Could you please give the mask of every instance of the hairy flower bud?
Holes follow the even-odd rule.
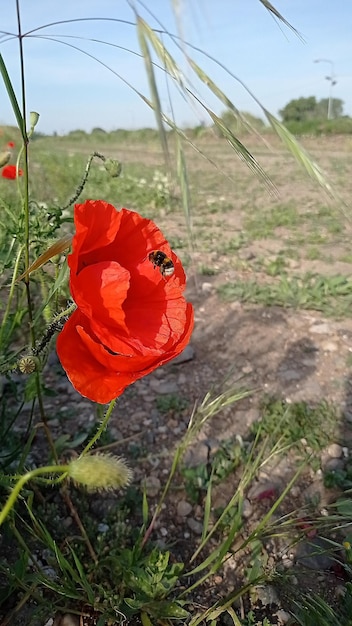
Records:
[[[110,176],[114,178],[120,176],[122,169],[122,164],[118,160],[109,158],[104,162],[104,166],[106,170],[110,175]]]
[[[79,484],[84,485],[89,491],[117,489],[128,486],[132,478],[132,472],[123,459],[109,454],[96,454],[94,455],[87,455],[71,461],[68,467],[68,474],[72,480]]]

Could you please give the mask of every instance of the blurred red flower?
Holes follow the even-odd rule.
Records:
[[[16,146],[15,145],[13,141],[9,141],[7,144],[7,147],[11,149],[12,149]]]
[[[10,164],[7,165],[2,168],[1,172],[1,176],[8,179],[16,179],[17,175],[22,177],[23,173],[23,170],[19,168],[17,173],[16,165]]]
[[[193,306],[184,299],[185,274],[180,261],[170,248],[162,233],[152,221],[141,217],[138,213],[125,209],[118,210],[112,205],[100,200],[90,200],[75,206],[74,217],[76,229],[68,262],[70,269],[70,291],[78,307],[66,323],[57,340],[57,350],[60,361],[74,387],[83,395],[96,402],[106,403],[119,396],[127,386],[177,356],[188,344],[193,328]],[[165,278],[149,259],[149,253],[161,249],[174,263],[174,274]]]

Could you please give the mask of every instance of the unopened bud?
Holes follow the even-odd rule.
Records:
[[[34,129],[38,122],[40,116],[39,113],[32,111],[30,113],[30,126],[31,130]]]
[[[110,175],[112,177],[119,177],[121,173],[122,169],[122,164],[118,160],[109,158],[111,159],[106,159],[104,163],[104,166],[106,170]]]
[[[90,491],[119,489],[125,487],[131,482],[132,476],[132,472],[123,459],[109,454],[97,454],[93,455],[87,455],[71,461],[68,466],[68,476],[77,483],[83,485]]]
[[[11,156],[11,152],[9,151],[4,152],[0,153],[0,168],[7,164],[9,161]]]

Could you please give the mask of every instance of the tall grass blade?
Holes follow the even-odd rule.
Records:
[[[136,16],[137,22],[137,32],[142,55],[144,59],[147,76],[151,93],[152,102],[155,115],[165,161],[170,170],[170,158],[168,149],[167,138],[163,122],[162,110],[158,90],[152,61],[145,34],[144,22],[138,15]]]
[[[226,125],[223,120],[219,117],[210,109],[204,105],[203,106],[213,121],[216,127],[226,139],[230,145],[232,147],[239,157],[252,171],[255,174],[261,178],[270,192],[277,194],[277,190],[274,184],[256,159],[235,135],[231,131]]]
[[[191,200],[185,156],[181,139],[179,135],[176,135],[177,168],[177,176],[179,184],[181,190],[182,204],[187,231],[188,239],[188,243],[190,258],[193,259],[194,244],[192,227],[191,204]],[[196,277],[196,272],[193,273]]]
[[[2,76],[6,90],[8,94],[10,102],[16,118],[17,124],[21,132],[24,143],[27,141],[27,137],[25,127],[25,123],[19,107],[17,99],[9,76],[7,70],[4,60],[0,52],[0,72]]]
[[[191,57],[187,56],[187,60],[189,64],[198,77],[212,92],[234,115],[237,120],[246,128],[250,131],[255,133],[258,136],[262,138],[260,134],[248,121],[247,119],[238,109],[228,97],[214,82],[204,71]]]
[[[169,74],[173,78],[177,81],[182,88],[184,87],[183,78],[182,72],[168,50],[163,44],[160,39],[150,26],[140,16],[139,18],[140,26],[143,30],[144,35],[147,37],[155,52],[162,64],[165,69]]]
[[[262,4],[274,17],[278,19],[289,28],[301,39],[302,39],[302,37],[298,31],[289,23],[277,9],[273,6],[269,0],[259,0]]]
[[[263,107],[262,109],[273,129],[280,138],[284,144],[292,154],[298,163],[299,163],[312,179],[316,181],[331,197],[335,197],[335,194],[332,188],[326,179],[321,169],[312,159],[296,139],[279,120]]]

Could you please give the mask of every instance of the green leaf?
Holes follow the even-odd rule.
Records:
[[[9,76],[7,70],[5,63],[1,54],[0,55],[0,72],[2,76],[9,98],[11,104],[16,118],[17,123],[22,135],[23,141],[27,142],[28,139],[25,127],[25,123],[19,107],[17,99]]]
[[[336,506],[338,513],[349,518],[352,518],[352,499],[341,498],[337,500],[336,505]]]

